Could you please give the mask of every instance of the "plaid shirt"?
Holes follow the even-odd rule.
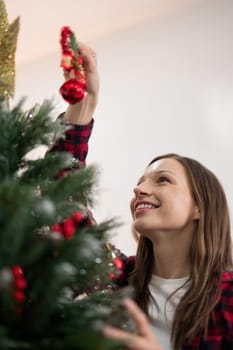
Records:
[[[195,337],[190,345],[184,345],[181,350],[233,350],[233,272],[224,272],[222,276],[222,292],[220,300],[214,309],[213,313],[210,315],[208,329],[206,338],[203,333]],[[132,257],[123,257],[124,261],[124,268],[117,282],[119,287],[127,286],[128,280],[129,274],[133,271],[134,267],[135,258],[131,256]]]
[[[65,138],[62,138],[57,141],[48,152],[52,152],[56,151],[61,152],[69,152],[77,162],[81,162],[81,167],[85,166],[85,161],[87,156],[88,150],[88,143],[94,124],[93,118],[90,123],[86,125],[70,125],[70,127],[65,133]]]
[[[208,330],[206,339],[204,339],[204,335],[202,334],[194,339],[191,346],[184,346],[182,350],[200,349],[203,350],[228,350],[233,349],[233,272],[224,272],[222,276],[222,292],[220,300],[214,309],[213,313],[210,315],[209,320]]]

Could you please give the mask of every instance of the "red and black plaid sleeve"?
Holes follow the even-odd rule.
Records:
[[[76,161],[81,162],[84,166],[88,150],[88,142],[91,135],[94,123],[93,118],[90,123],[86,125],[70,125],[70,127],[65,133],[65,138],[58,139],[57,141],[47,153],[58,151],[59,152],[69,152]]]
[[[211,313],[209,320],[207,335],[202,334],[202,335],[196,337],[190,345],[183,346],[181,350],[192,350],[196,349],[201,350],[228,350],[233,349],[233,272],[224,272],[222,278],[222,294],[219,302],[214,309],[213,313]]]
[[[57,140],[57,142],[51,147],[47,153],[56,152],[69,152],[75,161],[75,167],[63,169],[57,174],[57,178],[60,178],[71,171],[75,170],[79,170],[85,166],[85,162],[88,151],[88,142],[91,135],[94,123],[93,118],[90,123],[86,125],[74,125],[68,124],[68,128],[65,133],[65,137]],[[57,224],[52,225],[51,230],[62,236],[66,239],[71,239],[75,233],[77,229],[85,226],[92,227],[92,219],[90,214],[88,210],[83,213],[77,211],[73,213],[71,217],[65,219],[61,222]],[[57,118],[63,118],[64,114],[62,114]]]

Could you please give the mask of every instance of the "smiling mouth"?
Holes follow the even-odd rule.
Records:
[[[143,204],[138,204],[135,209],[135,210],[146,209],[152,209],[156,208],[155,205],[147,203],[141,203]]]
[[[160,205],[156,205],[151,203],[145,202],[140,202],[142,203],[137,203],[135,206],[135,211],[134,209],[135,214],[141,213],[151,210],[159,208]]]

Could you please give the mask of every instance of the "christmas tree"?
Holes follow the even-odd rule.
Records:
[[[4,3],[0,0],[1,14],[0,32],[10,37],[0,54],[5,57],[5,49],[10,50],[3,64],[1,57],[0,76],[0,123],[1,127],[0,150],[0,328],[0,349],[36,349],[40,350],[71,349],[89,350],[100,349],[117,349],[119,345],[103,338],[101,331],[103,324],[107,323],[123,327],[127,322],[127,316],[120,303],[127,290],[114,291],[113,276],[118,274],[117,268],[121,267],[121,258],[117,257],[118,251],[107,244],[108,236],[115,224],[111,221],[93,225],[88,208],[93,205],[93,187],[95,183],[96,171],[95,167],[87,167],[77,171],[77,164],[68,153],[49,152],[43,159],[31,160],[27,155],[39,145],[49,146],[57,139],[62,138],[67,127],[58,118],[55,122],[52,117],[53,107],[51,101],[46,101],[40,106],[35,106],[29,111],[23,111],[23,100],[10,110],[8,101],[13,91],[13,80],[6,80],[6,72],[13,76],[12,58],[14,54],[18,29],[18,18],[13,26],[8,24]],[[64,176],[58,176],[63,168],[67,170]],[[0,36],[0,49],[2,49],[4,38]]]

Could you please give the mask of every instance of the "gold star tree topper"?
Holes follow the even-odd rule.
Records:
[[[14,93],[15,79],[15,54],[17,42],[17,38],[19,29],[19,16],[9,25],[6,8],[4,1],[0,0],[0,99],[4,99],[8,102],[10,97],[12,97]]]

